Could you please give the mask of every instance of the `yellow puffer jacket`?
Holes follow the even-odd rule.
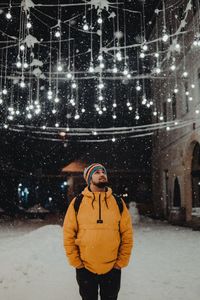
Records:
[[[70,264],[76,268],[85,267],[90,271],[97,274],[102,274],[106,273],[112,269],[115,264],[121,268],[127,266],[130,257],[133,244],[133,235],[131,219],[129,212],[124,202],[123,203],[123,212],[120,214],[119,208],[110,188],[105,192],[97,192],[93,193],[86,187],[82,193],[84,195],[77,216],[74,209],[74,203],[75,199],[73,199],[68,209],[65,217],[63,229],[64,233],[64,247]]]

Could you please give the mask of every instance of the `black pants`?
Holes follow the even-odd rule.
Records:
[[[80,269],[76,269],[76,277],[79,287],[79,291],[82,298],[82,300],[98,300],[98,289],[100,289],[100,294],[101,300],[117,300],[119,289],[120,291],[121,274],[121,270],[116,269],[112,269],[112,270],[105,274],[100,275],[96,274],[93,273],[84,268]]]

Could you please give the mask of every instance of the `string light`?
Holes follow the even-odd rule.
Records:
[[[170,104],[172,100],[169,96],[167,99],[168,104],[169,102]]]
[[[157,58],[159,57],[159,53],[157,52],[153,55]]]
[[[22,65],[19,59],[16,64],[17,68],[20,68]]]
[[[23,65],[25,69],[28,68],[28,63],[26,61]]]
[[[141,85],[140,87],[139,81],[137,81],[136,88],[137,91],[140,91],[141,89]]]
[[[145,58],[145,53],[143,52],[140,53],[140,58],[143,58],[141,59]]]
[[[120,51],[119,50],[116,54],[116,57],[118,61],[121,61],[122,60],[122,56]]]
[[[77,120],[81,117],[80,116],[78,113],[77,111],[74,117],[75,120]]]
[[[117,69],[116,65],[114,63],[114,66],[112,70],[113,73],[116,74],[118,70]]]
[[[6,14],[6,17],[9,21],[12,17],[10,10],[10,8]]]
[[[116,138],[114,136],[112,139],[112,142],[115,142],[116,140]]]
[[[66,75],[67,78],[70,79],[72,78],[72,76],[71,72],[68,71]]]
[[[2,92],[4,95],[7,95],[8,92],[6,88],[4,88]]]
[[[101,17],[100,16],[97,20],[98,24],[102,24],[103,21]]]
[[[55,37],[59,38],[61,36],[60,29],[59,27],[55,33]]]
[[[59,61],[57,68],[57,69],[60,73],[63,69],[63,68],[60,62]]]
[[[23,45],[24,44],[20,45],[20,50],[23,51],[25,50],[25,46]]]
[[[28,21],[26,27],[27,25],[28,30],[29,29],[33,26],[32,25],[30,21]]]
[[[55,97],[54,102],[57,103],[61,100],[57,97]]]
[[[195,88],[195,84],[191,84],[191,88],[194,89]]]
[[[4,99],[0,98],[0,105],[3,104],[3,100]]]
[[[188,75],[188,72],[186,71],[184,71],[182,75],[185,79]]]
[[[25,87],[25,83],[23,79],[20,83],[20,87],[23,88]]]
[[[83,113],[86,111],[85,108],[82,108],[81,111]]]
[[[117,117],[116,114],[113,114],[112,117],[114,119],[118,118]]]
[[[90,73],[94,72],[94,67],[92,61],[90,64],[89,71]]]

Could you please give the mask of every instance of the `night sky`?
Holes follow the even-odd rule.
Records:
[[[12,40],[11,36],[19,37],[20,19],[20,12],[19,1],[12,1],[11,13],[13,18],[8,21],[5,16],[10,2],[5,0],[0,5],[0,29],[0,40],[4,42],[0,44],[1,56],[1,84],[3,89],[5,85],[5,73],[8,93],[4,98],[0,110],[1,136],[0,145],[0,160],[2,177],[17,176],[28,176],[39,173],[50,174],[59,174],[60,170],[69,162],[84,157],[91,159],[90,154],[96,151],[99,160],[103,159],[115,169],[119,168],[130,169],[151,170],[151,138],[126,138],[122,135],[117,137],[116,141],[98,142],[100,137],[96,136],[97,142],[86,142],[95,136],[84,137],[84,143],[79,136],[69,136],[61,137],[55,127],[56,122],[60,127],[91,128],[127,127],[151,123],[151,110],[140,106],[141,96],[135,90],[136,81],[118,78],[112,74],[113,62],[113,52],[105,53],[106,71],[101,73],[106,87],[103,91],[104,102],[107,112],[100,116],[95,107],[98,103],[98,90],[99,74],[88,75],[88,70],[90,63],[91,35],[84,32],[83,27],[85,11],[85,6],[64,7],[59,11],[58,6],[50,7],[36,6],[30,10],[30,18],[32,26],[28,32],[41,42],[32,48],[27,48],[25,57],[29,65],[33,58],[43,62],[42,73],[46,78],[40,78],[39,97],[41,108],[41,113],[33,118],[27,118],[26,106],[37,98],[37,78],[30,73],[34,70],[29,67],[24,73],[26,86],[23,90],[19,85],[22,72],[16,66],[18,52],[22,60],[22,55],[19,49],[19,43],[8,43],[5,32],[8,36],[8,41]],[[141,42],[141,14],[132,14],[131,10],[142,11],[142,1],[121,1],[118,8],[119,18],[119,29],[123,36],[118,42],[124,46],[124,30],[126,33],[126,45],[134,44]],[[108,17],[111,12],[117,13],[116,5],[117,1],[111,1],[114,6],[107,11],[103,10],[102,14],[103,22],[103,30],[102,42],[103,46],[113,46],[113,19]],[[126,53],[129,69],[136,73],[149,72],[147,60],[144,67],[137,61],[137,49],[129,48]],[[49,88],[50,26],[52,28],[52,48],[51,52],[52,66],[52,91],[56,92],[56,76],[58,76],[59,103],[55,104],[52,100],[46,99]],[[59,52],[59,42],[55,37],[56,25],[59,14],[61,14],[62,41],[61,54],[64,71],[57,75],[56,68]],[[158,1],[146,1],[145,8],[146,36],[150,31],[150,26],[154,10]],[[66,77],[67,67],[73,65],[73,54],[74,60],[75,75],[79,88],[72,92],[71,83]],[[85,21],[90,24],[92,18],[92,30],[98,32],[97,11],[88,9]],[[94,33],[92,46],[94,63],[98,63],[100,35]],[[11,100],[20,111],[20,115],[15,115],[13,120],[8,120],[8,108],[11,104]],[[68,57],[69,49],[69,28],[67,20],[75,17],[70,23],[70,38],[73,38],[73,43],[70,43],[70,61]],[[145,81],[147,98],[152,96],[148,80]],[[74,117],[78,108],[80,112],[83,107],[85,111],[77,121]],[[42,126],[55,128],[48,133],[41,129]],[[136,107],[140,115],[140,119],[136,121],[135,116]],[[76,102],[74,107],[70,103],[73,94]],[[47,4],[47,1],[38,0],[33,3]],[[128,110],[127,101],[131,103],[133,110]],[[116,33],[118,24],[115,17],[114,27]],[[122,71],[124,62],[116,66]],[[16,81],[10,80],[9,76],[16,77]],[[113,108],[113,102],[117,102],[117,107]],[[57,4],[59,1],[51,1],[51,4]],[[127,10],[124,22],[124,13],[123,9]],[[61,5],[70,1],[60,1]],[[113,119],[113,114],[117,114],[117,119]],[[19,125],[23,125],[23,130],[19,130]],[[51,112],[56,108],[56,114]],[[73,1],[74,5],[80,1]],[[34,130],[28,126],[35,126]],[[5,129],[5,124],[10,126]],[[7,54],[7,65],[5,63]]]

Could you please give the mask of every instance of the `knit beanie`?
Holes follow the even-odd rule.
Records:
[[[90,182],[93,174],[98,170],[104,170],[105,174],[107,175],[107,174],[106,170],[104,166],[98,163],[94,163],[92,164],[86,168],[85,167],[83,176],[88,186],[90,185]]]

